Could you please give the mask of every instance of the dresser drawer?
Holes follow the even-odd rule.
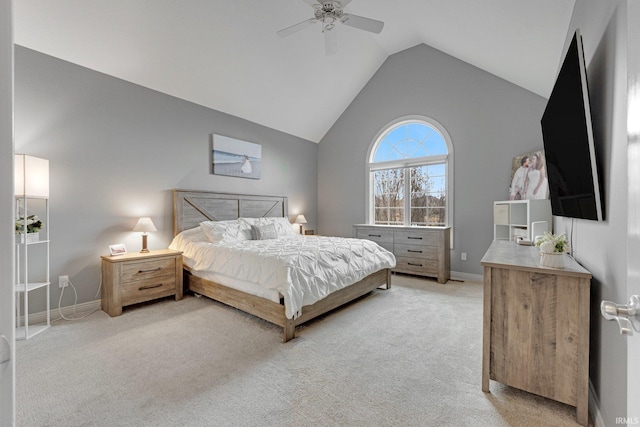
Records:
[[[428,258],[437,260],[438,256],[438,248],[433,246],[417,245],[411,245],[395,244],[393,252],[396,257]]]
[[[122,305],[124,306],[167,296],[176,294],[176,284],[175,275],[167,275],[160,277],[133,281],[123,283],[121,290]]]
[[[123,265],[120,278],[123,283],[134,281],[140,281],[157,278],[165,276],[175,276],[176,267],[174,258],[160,258],[156,260],[149,260],[142,262],[128,262]]]
[[[393,230],[383,229],[380,230],[372,228],[368,229],[358,229],[357,232],[356,237],[360,239],[368,239],[380,244],[385,243],[393,244],[394,240],[394,234]]]
[[[439,242],[439,232],[431,232],[424,230],[399,230],[394,232],[394,243],[397,244],[422,245],[433,246],[438,246]]]
[[[415,258],[396,256],[396,266],[395,270],[397,271],[428,275],[437,275],[438,271],[438,262],[437,257],[433,259]]]

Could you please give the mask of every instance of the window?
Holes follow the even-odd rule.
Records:
[[[444,128],[432,119],[422,117],[399,119],[383,129],[372,145],[368,163],[369,185],[369,223],[387,225],[446,226],[451,224],[451,195],[452,181],[450,177],[452,167],[451,142]]]

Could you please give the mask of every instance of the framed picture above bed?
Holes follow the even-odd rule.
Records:
[[[211,134],[211,174],[254,179],[261,179],[261,145],[217,134]]]

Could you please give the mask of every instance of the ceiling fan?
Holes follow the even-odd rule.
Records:
[[[337,53],[337,39],[335,27],[337,22],[356,28],[379,34],[383,30],[384,23],[376,20],[344,12],[343,8],[349,4],[351,0],[332,1],[312,0],[302,0],[314,8],[314,17],[276,32],[279,36],[284,37],[299,31],[318,22],[322,23],[322,32],[324,32],[326,53],[329,55]]]

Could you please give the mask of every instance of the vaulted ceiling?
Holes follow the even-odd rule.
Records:
[[[381,34],[370,33],[341,24],[337,25],[338,49],[336,55],[326,56],[321,26],[317,23],[286,38],[278,37],[276,31],[313,17],[313,9],[302,0],[17,0],[14,12],[16,44],[110,75],[318,143],[388,56],[421,43],[429,45],[544,97],[548,96],[554,82],[575,0],[354,0],[345,7],[346,12],[382,21],[386,24]]]

